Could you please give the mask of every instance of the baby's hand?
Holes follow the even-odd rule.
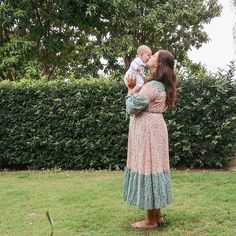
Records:
[[[144,77],[143,78],[144,83],[148,82],[148,80],[146,76]]]
[[[142,70],[142,66],[138,66],[137,69],[138,73],[139,72]]]

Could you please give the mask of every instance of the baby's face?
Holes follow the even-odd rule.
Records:
[[[147,52],[142,54],[141,57],[142,61],[145,63],[149,60],[152,54],[151,50]]]
[[[150,59],[146,64],[149,68],[157,68],[158,64],[158,62],[159,52],[156,52],[156,53],[152,55]]]

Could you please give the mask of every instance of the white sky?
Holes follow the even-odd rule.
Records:
[[[219,0],[219,2],[223,7],[221,14],[221,16],[213,19],[210,24],[206,25],[205,29],[209,36],[210,40],[207,44],[205,44],[199,49],[192,49],[188,54],[191,60],[195,62],[200,62],[205,65],[208,70],[212,72],[216,72],[218,68],[226,69],[229,62],[236,59],[236,46],[233,42],[233,28],[236,17],[236,10],[232,7],[231,0]]]

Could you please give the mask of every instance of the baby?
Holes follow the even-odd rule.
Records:
[[[137,54],[136,58],[132,61],[128,70],[125,75],[125,83],[127,87],[128,78],[131,77],[135,77],[136,79],[136,86],[132,89],[131,94],[139,92],[141,88],[144,84],[146,81],[146,77],[144,73],[144,68],[146,65],[145,63],[147,62],[152,54],[152,53],[151,49],[147,46],[145,45],[140,45],[137,50]]]

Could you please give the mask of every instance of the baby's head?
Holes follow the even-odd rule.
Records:
[[[145,63],[148,61],[152,54],[152,53],[151,49],[147,46],[146,45],[142,45],[138,47],[137,52],[137,56],[141,58],[141,60]]]

